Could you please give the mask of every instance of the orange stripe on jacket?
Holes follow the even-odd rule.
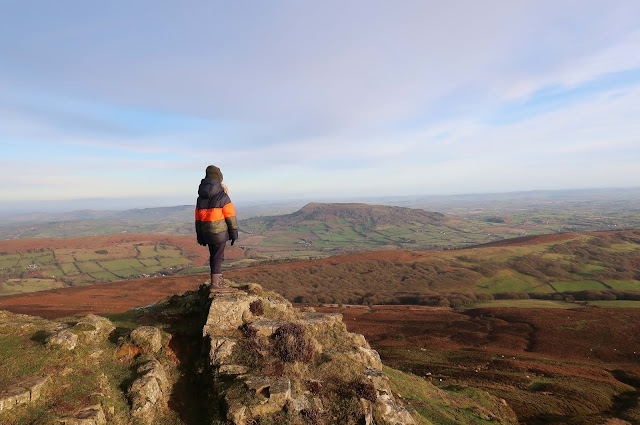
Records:
[[[236,215],[234,207],[232,203],[227,203],[222,209],[223,214],[224,218],[234,217]]]
[[[195,216],[196,220],[204,221],[207,222],[211,222],[225,219],[222,208],[212,208],[210,209],[196,209],[196,213]]]

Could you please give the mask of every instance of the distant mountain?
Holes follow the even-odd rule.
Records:
[[[426,210],[382,205],[372,205],[360,203],[310,203],[294,213],[268,217],[258,217],[246,220],[241,223],[251,228],[257,223],[263,224],[267,223],[263,230],[289,230],[315,222],[341,224],[348,222],[353,226],[362,230],[375,230],[378,226],[391,225],[404,225],[411,224],[434,225],[440,224],[445,221],[445,216],[441,213],[425,211]]]

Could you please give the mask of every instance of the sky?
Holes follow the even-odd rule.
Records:
[[[0,0],[0,201],[6,205],[37,201],[70,201],[111,198],[168,205],[193,202],[206,165],[220,166],[233,199],[268,201],[298,199],[503,192],[527,190],[640,186],[640,5],[639,1],[538,0],[432,1],[426,0],[270,1],[139,1]]]

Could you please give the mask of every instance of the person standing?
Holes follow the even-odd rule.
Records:
[[[227,188],[222,184],[223,176],[219,168],[210,164],[206,169],[206,175],[199,185],[195,214],[195,224],[198,243],[203,246],[208,246],[210,254],[210,283],[212,290],[229,287],[222,279],[222,263],[224,259],[224,252],[227,240],[231,240],[232,246],[238,238],[238,225],[234,207],[229,197]]]

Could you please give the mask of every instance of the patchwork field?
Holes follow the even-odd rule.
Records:
[[[111,282],[124,279],[169,275],[177,273],[203,272],[209,256],[207,248],[199,246],[193,236],[135,235],[111,235],[69,239],[25,239],[0,242],[0,295],[4,295],[53,289],[68,286],[79,286],[102,282]],[[228,259],[227,266],[245,257],[245,251],[237,247],[229,247],[225,253]]]

